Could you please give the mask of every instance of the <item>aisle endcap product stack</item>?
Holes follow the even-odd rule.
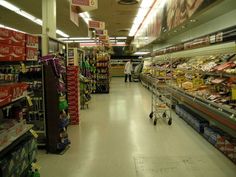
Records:
[[[68,99],[70,120],[71,124],[79,124],[80,118],[79,120],[80,112],[80,84],[79,75],[80,71],[79,64],[80,60],[79,55],[78,48],[68,48],[67,61],[67,93]]]
[[[97,74],[96,79],[96,93],[109,93],[110,85],[110,55],[106,53],[101,52],[97,54],[96,55],[96,68]]]

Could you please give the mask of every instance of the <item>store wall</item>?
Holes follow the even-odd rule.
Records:
[[[168,46],[180,43],[184,41],[185,41],[209,34],[232,26],[236,26],[236,19],[235,21],[236,13],[236,9],[227,13],[202,24],[187,31],[168,40],[161,44],[157,44],[153,46],[153,50],[156,50],[167,47]]]

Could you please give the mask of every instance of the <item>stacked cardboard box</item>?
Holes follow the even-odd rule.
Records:
[[[16,61],[33,60],[37,60],[38,56],[38,37],[27,34],[22,33],[3,28],[0,28],[0,61]]]
[[[69,106],[69,112],[72,124],[77,124],[79,123],[79,119],[80,101],[80,94],[79,87],[80,89],[79,80],[79,67],[77,66],[68,66],[67,69],[67,91]]]
[[[4,28],[0,28],[0,61],[24,61],[25,59],[25,34],[23,33],[18,32],[10,30]]]
[[[16,100],[22,96],[24,95],[27,90],[28,86],[26,83],[10,83],[6,84],[0,84],[0,106],[3,106]]]

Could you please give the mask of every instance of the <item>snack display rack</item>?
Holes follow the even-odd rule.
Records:
[[[85,109],[85,107],[88,108],[89,106],[88,104],[91,99],[91,95],[93,91],[92,87],[92,83],[91,80],[90,80],[82,75],[80,75],[80,94],[81,102],[80,100],[81,108],[81,109]]]
[[[236,136],[236,122],[235,99],[236,60],[235,49],[235,43],[228,43],[219,45],[197,49],[169,54],[172,59],[172,63],[173,73],[169,75],[173,77],[172,84],[166,90],[171,93],[173,97],[173,102],[176,108],[176,112],[186,121],[222,152],[228,157],[235,162],[236,160],[236,156],[232,155],[236,146],[235,144]],[[169,70],[170,66],[166,65],[165,58],[168,58],[164,55],[152,58],[152,64],[149,63],[149,67],[144,68],[141,78],[143,85],[151,89],[153,84],[157,81],[161,70]],[[163,61],[152,70],[152,65],[157,61]]]
[[[109,93],[110,85],[110,55],[106,53],[101,52],[97,54],[96,55],[96,93]]]
[[[40,59],[43,64],[44,88],[45,107],[46,127],[47,142],[46,147],[48,152],[57,154],[63,152],[69,148],[70,142],[67,131],[67,127],[70,123],[68,111],[67,93],[66,84],[66,52],[65,54],[66,45],[63,43],[55,39],[47,37],[48,36],[44,36],[48,42],[48,55],[44,56]]]

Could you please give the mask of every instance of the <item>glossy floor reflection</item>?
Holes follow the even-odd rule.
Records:
[[[123,79],[113,78],[111,86],[111,93],[108,95],[104,94],[100,95],[93,95],[93,99],[88,110],[81,111],[81,124],[78,126],[72,126],[69,128],[70,138],[72,142],[71,147],[64,155],[50,155],[43,152],[39,152],[39,162],[41,166],[41,176],[44,177],[177,177],[175,176],[184,177],[235,177],[236,171],[236,166],[219,152],[183,121],[175,116],[172,126],[168,126],[164,121],[160,120],[155,128],[149,120],[148,116],[150,112],[151,98],[151,94],[138,83],[124,83]]]

